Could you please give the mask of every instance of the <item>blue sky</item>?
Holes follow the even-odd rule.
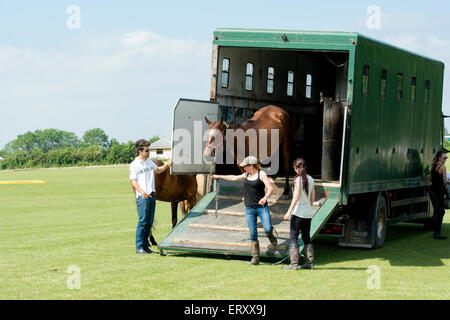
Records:
[[[450,4],[446,1],[271,1],[164,1],[47,0],[43,1],[0,1],[0,148],[20,134],[38,129],[53,128],[75,132],[80,138],[87,129],[99,127],[121,142],[160,135],[171,136],[172,109],[178,98],[209,99],[209,89],[212,33],[215,28],[228,27],[353,31],[415,51],[450,64]],[[370,5],[379,6],[381,15],[380,29],[369,29],[367,9]],[[66,12],[71,4],[80,7],[80,29],[69,29],[66,24],[71,15]],[[450,114],[450,77],[446,69],[443,106],[445,114]]]

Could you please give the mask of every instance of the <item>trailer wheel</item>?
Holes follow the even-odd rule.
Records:
[[[386,235],[387,227],[387,211],[388,213],[387,203],[385,198],[380,192],[376,198],[374,202],[371,227],[373,243],[373,248],[380,248],[383,246]]]

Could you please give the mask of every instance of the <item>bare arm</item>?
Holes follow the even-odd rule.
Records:
[[[135,179],[131,179],[130,181],[133,191],[137,190],[142,196],[144,198],[148,198],[149,196],[139,185]]]
[[[443,182],[444,184],[448,184],[450,182],[447,179],[447,171],[445,165],[442,165],[440,169],[439,168],[439,172],[442,174],[443,178]]]
[[[300,185],[294,182],[294,188],[293,197],[289,208],[287,212],[284,217],[284,220],[289,220],[292,214],[292,212],[300,197]]]
[[[260,171],[260,178],[263,182],[265,185],[265,186],[267,189],[265,196],[261,199],[260,198],[259,204],[262,205],[266,205],[264,204],[268,201],[267,200],[273,192],[273,186],[267,175],[264,171]]]
[[[313,206],[315,198],[315,189],[313,186],[310,199],[311,205],[312,206]]]
[[[164,172],[172,165],[173,161],[171,160],[168,161],[163,165],[154,170],[155,175],[156,174],[159,174]]]
[[[221,179],[229,181],[241,181],[245,180],[245,173],[241,175],[212,175],[212,178],[215,179]]]

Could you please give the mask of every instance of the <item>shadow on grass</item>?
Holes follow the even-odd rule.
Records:
[[[236,261],[249,262],[251,258],[250,256],[240,255],[232,255],[213,253],[205,253],[189,252],[173,251],[169,251],[168,255],[172,255],[178,257],[189,257],[193,258],[212,259],[217,260]],[[260,260],[263,264],[268,264],[275,263],[278,261],[283,260],[279,258],[261,257]]]
[[[436,266],[444,266],[442,259],[450,259],[450,240],[437,240],[433,239],[433,233],[429,231],[425,231],[422,224],[402,223],[393,226],[389,226],[383,247],[378,249],[366,249],[342,247],[337,247],[337,240],[333,239],[319,237],[315,239],[316,257],[317,262],[324,267],[328,264],[345,261],[353,261],[369,259],[380,259],[387,260],[393,266],[415,266],[419,267]],[[442,230],[443,234],[450,234],[450,224],[442,224]]]

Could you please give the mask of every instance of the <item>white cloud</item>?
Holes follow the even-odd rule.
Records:
[[[430,36],[428,39],[428,48],[429,50],[442,47],[447,46],[450,44],[450,42],[447,40],[440,39],[434,36]]]
[[[160,41],[164,39],[163,37],[155,33],[147,31],[139,30],[137,30],[130,33],[124,34],[121,38],[121,44],[125,47],[141,47],[147,45],[151,42],[153,42]]]
[[[148,31],[137,30],[123,35],[121,39],[122,50],[120,54],[122,56],[132,56],[141,55],[149,57],[159,57],[167,59],[178,57],[188,57],[189,55],[204,52],[207,48],[209,53],[210,43],[204,43],[191,39],[170,39]]]
[[[394,36],[390,36],[382,40],[388,43],[396,46],[403,49],[409,50],[420,55],[423,55],[432,59],[440,60],[446,64],[450,63],[450,41],[438,37],[433,35],[428,35],[424,36],[419,34],[407,33],[402,34],[398,34]]]
[[[34,49],[5,46],[0,47],[0,71],[4,80],[0,89],[0,102],[7,110],[0,123],[0,148],[17,135],[34,129],[53,127],[76,132],[81,135],[84,130],[94,127],[102,127],[109,135],[122,141],[143,137],[149,137],[154,134],[168,135],[170,131],[172,107],[179,97],[206,99],[209,93],[211,44],[193,39],[179,39],[161,36],[150,31],[140,30],[112,37],[108,36],[83,42],[77,49],[62,51],[46,51]],[[144,116],[148,118],[147,126],[136,129],[135,118],[130,109],[145,110]],[[3,119],[15,119],[19,110],[22,115],[20,123],[7,122]]]

